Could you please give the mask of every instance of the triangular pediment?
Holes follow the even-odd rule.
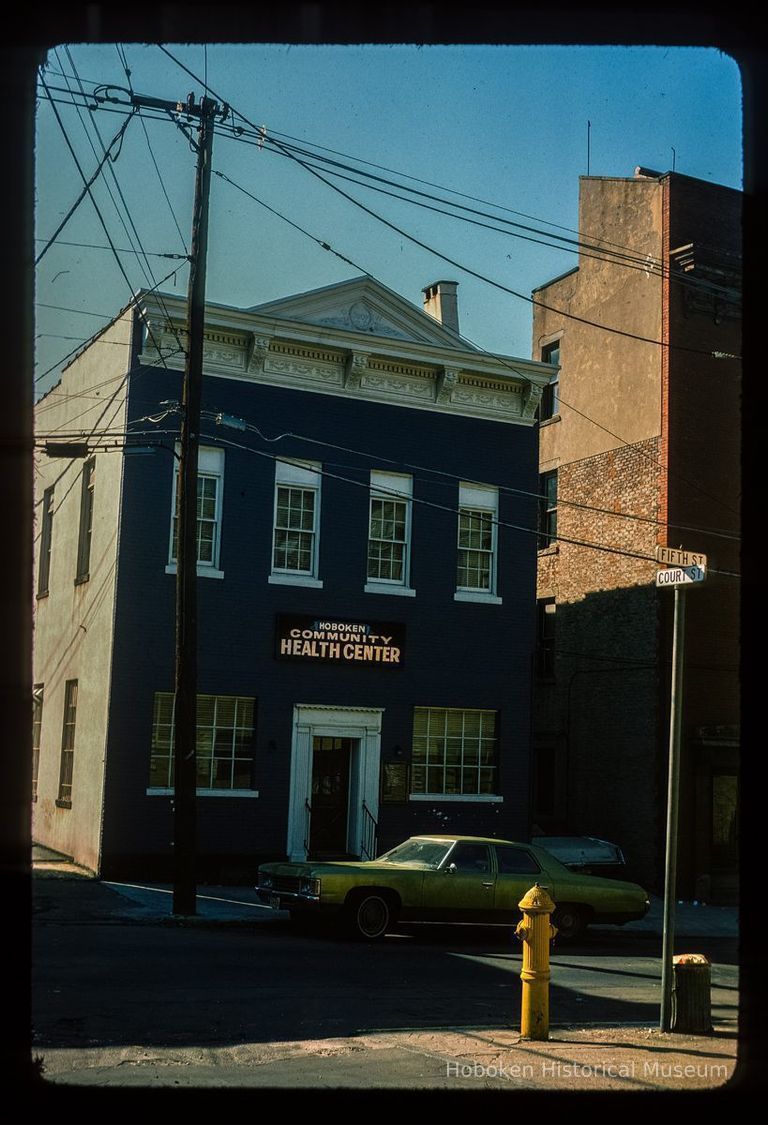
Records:
[[[475,350],[472,346],[462,341],[432,317],[385,286],[365,276],[360,276],[341,283],[313,290],[252,307],[246,311],[282,319],[378,337],[430,344],[462,351]]]

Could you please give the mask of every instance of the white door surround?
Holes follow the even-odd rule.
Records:
[[[350,854],[360,855],[363,830],[363,803],[374,818],[378,819],[382,708],[367,708],[295,704],[293,711],[290,788],[286,854],[292,862],[306,860],[309,835],[309,816],[307,805],[311,803],[313,737],[331,737],[357,740],[351,752],[347,849]]]

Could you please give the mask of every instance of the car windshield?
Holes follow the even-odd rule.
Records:
[[[421,867],[431,869],[436,869],[448,853],[455,841],[440,841],[420,839],[409,839],[378,858],[380,862]]]

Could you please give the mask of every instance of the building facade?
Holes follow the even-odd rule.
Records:
[[[540,414],[540,537],[538,561],[538,650],[536,683],[534,819],[543,830],[604,836],[623,845],[631,873],[654,890],[663,883],[673,592],[655,587],[657,546],[682,547],[708,555],[707,582],[686,593],[687,611],[678,879],[680,895],[704,901],[732,901],[736,894],[736,836],[738,821],[738,657],[740,450],[740,311],[741,193],[674,173],[662,174],[640,168],[629,178],[585,177],[580,180],[578,267],[535,291],[534,356],[561,366],[543,396]]]
[[[370,857],[416,832],[443,830],[517,838],[528,837],[531,682],[535,642],[536,408],[554,367],[473,350],[459,339],[455,283],[439,282],[427,289],[423,310],[367,278],[359,279],[245,310],[207,306],[198,495],[198,856],[201,877],[250,878],[261,859],[313,855]],[[38,462],[35,775],[34,838],[111,877],[170,872],[172,866],[176,475],[185,302],[147,293],[85,348],[37,408],[39,435],[87,438],[87,455],[71,462],[43,454]]]

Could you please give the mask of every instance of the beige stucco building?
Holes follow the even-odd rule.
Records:
[[[534,817],[545,832],[574,832],[607,837],[623,845],[632,874],[658,890],[663,870],[671,646],[672,591],[655,589],[656,547],[665,545],[703,552],[709,559],[708,581],[688,594],[679,861],[680,892],[689,898],[726,901],[736,894],[736,835],[738,819],[738,746],[739,446],[741,193],[684,176],[638,168],[632,177],[583,177],[580,182],[578,267],[534,291],[533,356],[560,365],[559,375],[544,396],[539,424],[543,535],[538,557],[539,657],[535,714],[536,770]]]

